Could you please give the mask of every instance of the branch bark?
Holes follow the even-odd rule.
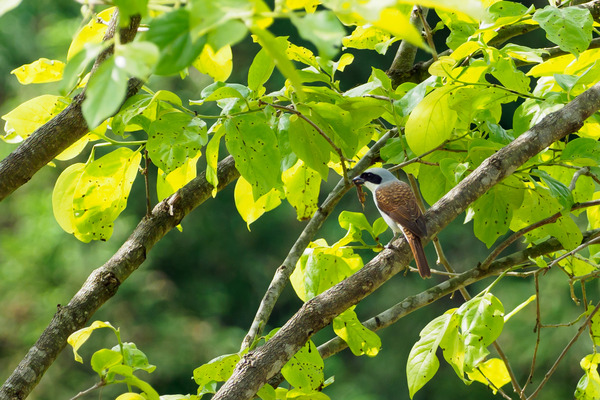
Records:
[[[212,186],[206,179],[204,172],[173,195],[155,206],[150,216],[144,217],[127,240],[115,254],[102,266],[93,271],[81,288],[66,306],[60,307],[48,326],[34,345],[0,389],[0,399],[5,400],[25,399],[37,384],[45,372],[63,349],[70,334],[85,326],[95,311],[114,295],[120,286],[145,260],[147,254],[156,243],[173,228],[177,226],[184,217],[196,207],[211,197]],[[229,156],[220,162],[217,171],[220,190],[239,177],[233,158]]]
[[[312,335],[330,323],[333,318],[374,291],[393,275],[405,268],[410,260],[410,250],[402,238],[396,242],[397,251],[385,250],[358,272],[325,292],[305,303],[300,309],[266,344],[245,356],[237,366],[232,376],[214,396],[213,400],[251,399],[265,382],[278,372]],[[547,116],[539,123],[508,145],[484,161],[479,167],[435,204],[425,215],[427,222],[427,230],[432,236],[436,234],[461,213],[475,200],[512,173],[519,166],[549,145],[570,133],[576,132],[587,118],[600,108],[600,84],[596,84],[560,110]]]
[[[376,331],[388,327],[409,314],[455,291],[465,287],[474,282],[502,272],[521,264],[528,262],[530,258],[534,258],[565,249],[556,238],[551,238],[543,242],[523,250],[514,253],[492,262],[487,269],[480,265],[423,292],[415,295],[407,297],[390,308],[363,322],[364,326],[371,330]],[[317,347],[323,359],[329,357],[348,347],[345,341],[337,336]],[[592,240],[600,233],[600,229],[584,232],[584,242]]]
[[[4,160],[0,161],[0,201],[1,201],[32,178],[35,173],[52,161],[55,157],[90,131],[82,114],[81,105],[85,98],[85,91],[75,97],[71,104],[51,120],[39,128],[33,133],[10,154]],[[130,25],[125,28],[120,29],[120,39],[122,43],[131,42],[135,37],[140,21],[140,16],[131,18]],[[113,15],[103,40],[107,40],[113,37],[118,20],[117,10]],[[130,97],[138,91],[142,84],[138,79],[130,79],[127,92],[126,98]],[[113,51],[112,45],[99,54],[92,69],[95,70],[99,64],[111,55]]]

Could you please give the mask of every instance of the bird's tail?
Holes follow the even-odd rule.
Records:
[[[413,254],[420,275],[424,278],[428,278],[432,275],[425,255],[423,246],[420,237],[407,230],[406,229],[404,233],[408,242]]]

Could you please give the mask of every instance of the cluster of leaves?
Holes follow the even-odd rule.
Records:
[[[113,327],[109,322],[96,321],[88,327],[80,329],[69,336],[68,342],[72,347],[76,362],[84,363],[78,352],[80,348],[89,338],[94,331],[101,328],[109,328],[115,334],[118,344],[110,349],[101,349],[93,353],[90,363],[93,370],[100,376],[100,382],[96,386],[103,386],[115,384],[126,384],[128,389],[126,393],[119,396],[118,400],[159,400],[159,395],[148,383],[136,376],[134,372],[141,370],[151,374],[157,367],[148,363],[147,356],[132,343],[122,342],[119,329]],[[145,396],[132,392],[132,385],[139,389]]]
[[[597,49],[590,49],[594,20],[586,8],[548,6],[540,9],[506,1],[469,2],[416,1],[434,8],[440,21],[430,34],[448,28],[448,49],[429,68],[430,77],[422,82],[395,85],[385,72],[374,68],[367,82],[349,90],[341,91],[338,76],[355,58],[349,51],[337,57],[341,47],[384,52],[400,38],[426,49],[419,32],[408,22],[412,6],[393,2],[277,0],[272,11],[263,0],[189,0],[183,7],[165,7],[164,2],[115,0],[120,25],[127,25],[134,14],[149,18],[148,29],[131,43],[121,43],[118,37],[101,42],[115,8],[104,9],[77,33],[67,54],[67,65],[57,60],[41,59],[12,71],[23,84],[62,80],[62,95],[37,96],[3,116],[7,142],[20,142],[64,109],[85,86],[83,113],[91,132],[57,158],[66,161],[83,152],[89,142],[95,143],[87,162],[70,165],[59,177],[53,195],[54,213],[61,227],[83,241],[110,239],[114,221],[124,209],[143,155],[158,168],[157,198],[163,200],[196,177],[196,164],[204,151],[207,179],[216,189],[219,152],[223,141],[241,175],[234,192],[237,209],[248,225],[287,199],[301,220],[310,218],[317,208],[321,180],[328,180],[331,168],[347,180],[347,168],[391,127],[403,127],[404,135],[390,139],[380,152],[384,162],[403,165],[406,172],[417,176],[424,199],[432,205],[487,158],[600,79]],[[575,139],[552,144],[471,205],[465,222],[473,221],[474,235],[489,247],[509,231],[517,231],[558,212],[564,213],[557,221],[527,233],[528,244],[553,235],[568,252],[580,246],[583,236],[572,217],[585,211],[571,210],[574,204],[599,198],[595,182],[600,175],[600,121],[596,116],[586,121]],[[441,345],[445,357],[463,381],[477,380],[476,371],[496,371],[506,367],[500,360],[485,360],[487,346],[495,340],[503,326],[501,302],[487,291],[457,310],[452,310],[428,324],[410,357],[408,373],[411,396],[431,377],[438,364],[434,350]],[[360,269],[364,263],[349,244],[376,249],[385,224],[379,219],[372,227],[362,214],[342,213],[339,220],[347,234],[331,246],[322,238],[313,242],[299,261],[291,280],[298,297],[306,302]],[[284,368],[283,375],[294,389],[264,387],[259,394],[263,398],[324,398],[323,362],[311,341]],[[127,98],[127,83],[130,78],[145,80],[152,74],[187,76],[190,67],[212,76],[216,81],[202,90],[198,98],[185,105],[176,93],[144,87],[141,93]],[[379,338],[360,323],[353,309],[335,318],[334,332],[346,341],[354,354],[376,356],[381,344]],[[550,51],[503,43],[497,36],[506,28],[519,25],[540,27],[565,55],[550,58]],[[216,391],[216,383],[227,379],[244,352],[217,358],[193,372],[200,395]],[[232,69],[232,47],[250,34],[261,47],[248,70],[247,85],[226,82]],[[98,355],[92,365],[104,381],[113,382],[117,373],[152,397],[130,373],[136,367],[127,363],[122,344],[119,360],[115,352]],[[314,44],[318,55],[268,31],[274,16],[289,19],[303,38]],[[571,277],[596,271],[594,251],[590,257],[566,258],[559,263]],[[284,86],[268,93],[266,86],[276,67],[286,79]],[[510,130],[500,124],[506,103],[518,105]],[[92,61],[112,44],[115,53],[88,74]],[[590,228],[600,227],[597,208],[585,210]],[[201,115],[195,108],[211,103],[220,109],[219,115]],[[95,147],[116,145],[116,149],[96,159]],[[592,357],[584,368],[591,383],[590,372],[597,364]],[[591,386],[580,385],[581,398],[590,397]],[[130,132],[139,132],[143,139],[126,141]],[[366,231],[375,243],[367,244],[361,237]],[[519,66],[535,64],[526,74]],[[498,388],[506,381],[491,379]]]

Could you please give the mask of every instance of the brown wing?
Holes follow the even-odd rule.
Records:
[[[427,236],[427,232],[420,208],[419,208],[414,194],[409,185],[401,181],[395,181],[380,185],[375,192],[375,199],[380,210],[388,215],[402,226],[421,238]]]

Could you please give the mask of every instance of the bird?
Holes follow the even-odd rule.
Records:
[[[427,237],[427,229],[423,215],[417,203],[415,195],[408,184],[398,179],[389,171],[383,168],[370,168],[353,179],[353,183],[358,186],[364,185],[372,192],[375,204],[386,223],[394,231],[394,236],[386,247],[390,247],[391,243],[402,233],[406,239],[412,251],[421,277],[426,278],[431,277],[431,272],[424,251],[421,239]]]

